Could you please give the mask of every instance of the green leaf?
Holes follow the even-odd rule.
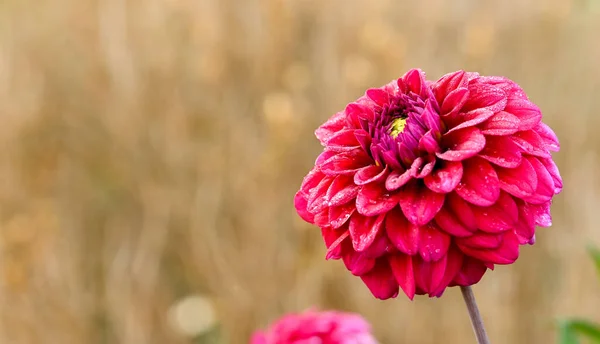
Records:
[[[558,344],[580,344],[580,343],[576,335],[574,330],[569,326],[569,321],[565,321],[560,323],[559,328],[559,337]]]
[[[560,344],[579,344],[578,335],[592,340],[593,343],[600,343],[600,327],[584,320],[571,320],[567,321],[561,322],[560,327]]]
[[[591,256],[594,261],[594,263],[599,274],[600,274],[600,250],[594,247],[589,247],[588,250]]]

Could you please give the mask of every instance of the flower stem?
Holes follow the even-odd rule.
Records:
[[[474,331],[477,339],[477,344],[490,344],[490,342],[484,327],[482,318],[476,303],[475,297],[472,290],[470,286],[461,286],[461,291],[468,310],[472,325]]]

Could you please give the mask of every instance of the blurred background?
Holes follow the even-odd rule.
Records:
[[[488,273],[475,289],[493,343],[554,343],[556,320],[575,315],[600,321],[600,286],[585,246],[600,243],[597,219],[600,202],[600,0],[550,0],[506,1],[481,0],[425,1],[371,0],[1,0],[0,11],[0,342],[24,344],[137,343],[246,343],[251,332],[287,312],[314,306],[360,312],[371,322],[381,343],[468,343],[475,342],[459,290],[450,288],[441,300],[418,297],[413,303],[403,297],[385,302],[375,300],[361,281],[348,273],[341,262],[324,262],[325,249],[318,229],[300,221],[291,199],[321,149],[312,132],[317,126],[369,88],[379,86],[417,66],[425,70],[431,80],[458,69],[508,77],[520,83],[561,139],[562,149],[555,157],[565,180],[565,189],[553,205],[554,227],[540,230],[536,246],[523,248],[516,264]]]

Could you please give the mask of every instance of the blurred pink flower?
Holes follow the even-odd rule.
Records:
[[[317,312],[319,311],[310,310],[303,313],[295,314],[289,314],[281,318],[274,323],[265,331],[258,331],[252,337],[250,344],[377,344],[377,342],[371,334],[370,330],[370,325],[360,316],[356,314],[331,311]]]
[[[367,90],[366,94],[332,117],[316,130],[316,135],[325,148],[295,197],[295,207],[303,219],[320,227],[327,249],[326,259],[342,259],[349,271],[362,279],[376,298],[384,299],[396,297],[400,287],[411,300],[417,293],[440,297],[447,286],[468,286],[478,282],[487,269],[493,269],[496,264],[511,264],[518,258],[520,245],[535,243],[535,226],[551,226],[550,206],[553,196],[562,190],[562,180],[550,152],[559,150],[559,142],[553,131],[541,121],[542,114],[515,82],[502,77],[485,77],[462,71],[451,73],[434,82],[427,81],[421,70],[411,70],[399,79],[379,88]]]

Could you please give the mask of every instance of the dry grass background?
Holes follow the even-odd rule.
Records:
[[[553,205],[554,227],[540,230],[536,246],[524,248],[519,262],[487,274],[475,288],[493,343],[553,343],[555,319],[577,314],[600,321],[600,286],[584,248],[590,243],[599,244],[600,169],[600,3],[596,0],[454,1],[332,0],[2,0],[0,10],[0,343],[142,343],[245,343],[251,331],[287,311],[300,310],[313,305],[359,311],[369,319],[382,343],[468,343],[474,341],[459,291],[450,289],[441,300],[419,297],[412,303],[403,298],[382,302],[374,300],[359,279],[349,276],[341,263],[325,262],[319,230],[299,221],[291,199],[320,149],[312,134],[317,125],[369,87],[378,86],[414,67],[422,67],[432,79],[461,68],[512,78],[522,84],[562,140],[562,151],[555,156],[565,179],[565,189]],[[214,307],[214,315],[198,299],[199,294]]]

